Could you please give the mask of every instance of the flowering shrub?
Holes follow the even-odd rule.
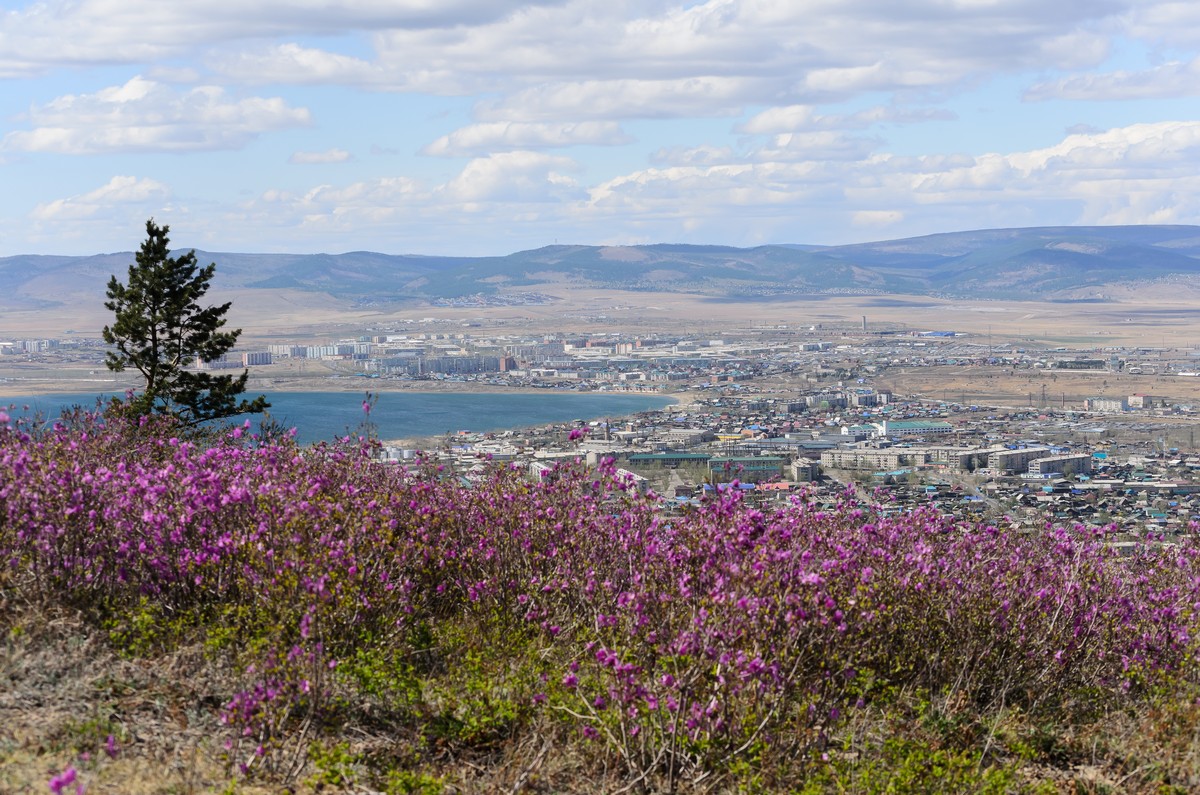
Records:
[[[378,463],[368,442],[301,449],[287,440],[260,440],[239,429],[203,445],[173,436],[171,425],[79,414],[40,431],[6,419],[0,429],[0,587],[21,601],[84,611],[131,653],[147,654],[199,636],[236,676],[222,708],[230,760],[245,773],[268,769],[281,748],[338,714],[346,719],[370,707],[375,720],[417,731],[428,747],[489,747],[537,726],[558,730],[587,758],[618,764],[632,783],[666,788],[825,762],[857,715],[886,712],[903,692],[933,694],[987,714],[1064,708],[1082,701],[1101,710],[1153,692],[1165,682],[1193,682],[1200,586],[1196,546],[1145,546],[1135,556],[1117,557],[1101,532],[1061,527],[1023,537],[922,512],[883,518],[851,500],[825,511],[801,498],[774,512],[751,509],[732,488],[684,516],[666,515],[654,495],[641,495],[610,467],[567,466],[535,485],[508,468],[469,488],[424,461],[410,468]]]

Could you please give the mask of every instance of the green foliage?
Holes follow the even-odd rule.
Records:
[[[352,657],[339,666],[339,674],[362,696],[382,703],[385,709],[393,711],[419,702],[421,698],[421,678],[412,662],[403,658],[403,652],[394,647],[358,648]]]
[[[324,786],[346,788],[353,786],[356,782],[359,759],[355,754],[351,753],[347,744],[339,743],[326,747],[319,743],[309,745],[308,758],[311,764],[316,768],[316,772],[308,778],[309,785],[319,789]]]
[[[102,624],[115,648],[127,657],[143,657],[174,648],[185,635],[199,623],[195,616],[189,612],[185,613],[167,614],[161,605],[142,596],[136,604],[123,609],[115,609],[103,620]]]
[[[1013,790],[1016,782],[1015,774],[1010,768],[981,766],[979,751],[932,747],[921,739],[899,736],[886,739],[881,747],[860,755],[830,755],[822,768],[809,778],[800,792],[810,795],[827,792],[884,793],[898,795],[926,793],[980,793],[984,795],[999,795]]]
[[[533,660],[522,656],[493,656],[491,651],[472,645],[454,663],[454,676],[447,681],[427,680],[427,702],[437,709],[425,727],[425,740],[431,747],[466,746],[478,749],[492,746],[516,734],[529,719],[536,680]]]
[[[444,779],[423,773],[404,770],[396,770],[389,773],[384,792],[388,795],[440,795],[445,789]]]
[[[168,226],[157,227],[151,219],[146,222],[147,237],[128,272],[128,282],[123,284],[113,275],[107,286],[105,307],[115,313],[115,322],[101,331],[105,342],[116,348],[105,357],[108,368],[119,373],[132,366],[145,377],[145,388],[125,406],[134,414],[162,413],[172,415],[188,426],[243,413],[258,413],[270,406],[262,395],[250,401],[237,399],[246,389],[248,370],[237,377],[185,370],[195,362],[214,362],[234,347],[241,331],[222,331],[230,303],[202,308],[198,303],[208,290],[215,271],[215,263],[199,269],[194,250],[178,257],[170,257]]]

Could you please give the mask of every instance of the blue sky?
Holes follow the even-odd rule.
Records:
[[[6,0],[0,8],[0,254],[84,254],[134,249],[150,216],[172,227],[172,243],[215,251],[500,254],[555,243],[848,243],[975,228],[1081,224],[1200,223],[1200,3],[1178,0],[716,0],[683,3],[654,0],[172,0]]]

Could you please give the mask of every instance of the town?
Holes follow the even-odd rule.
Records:
[[[679,401],[669,409],[616,418],[481,433],[463,431],[438,439],[384,440],[383,457],[407,462],[424,450],[469,482],[497,465],[518,466],[535,478],[553,477],[556,464],[582,459],[592,466],[610,458],[643,491],[661,496],[665,510],[686,510],[716,490],[737,487],[749,501],[766,504],[793,499],[798,493],[831,504],[849,490],[881,514],[924,508],[1021,533],[1061,522],[1106,528],[1115,544],[1189,532],[1200,514],[1200,452],[1194,446],[1200,349],[1102,346],[1071,348],[1029,340],[1017,343],[947,330],[917,331],[847,323],[735,328],[716,334],[535,333],[488,330],[428,318],[347,339],[268,341],[201,366],[218,369],[249,368],[260,385],[279,387],[303,376],[308,389],[334,383],[346,390],[359,378],[373,391],[395,388],[531,389],[663,393]],[[105,377],[103,343],[95,338],[0,340],[0,372],[7,383],[74,374],[81,388]]]

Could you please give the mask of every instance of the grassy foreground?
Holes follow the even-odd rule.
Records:
[[[435,467],[377,464],[369,442],[300,449],[286,439],[255,439],[239,429],[201,443],[179,439],[168,424],[78,415],[50,427],[0,421],[0,792],[778,792],[1190,792],[1200,787],[1200,680],[1195,619],[1200,611],[1200,548],[1148,543],[1131,556],[1115,556],[1100,533],[1060,527],[1020,538],[921,512],[883,520],[851,501],[823,510],[801,499],[773,514],[750,509],[730,493],[685,516],[668,516],[608,470],[563,469],[538,485],[507,469],[469,488]]]

